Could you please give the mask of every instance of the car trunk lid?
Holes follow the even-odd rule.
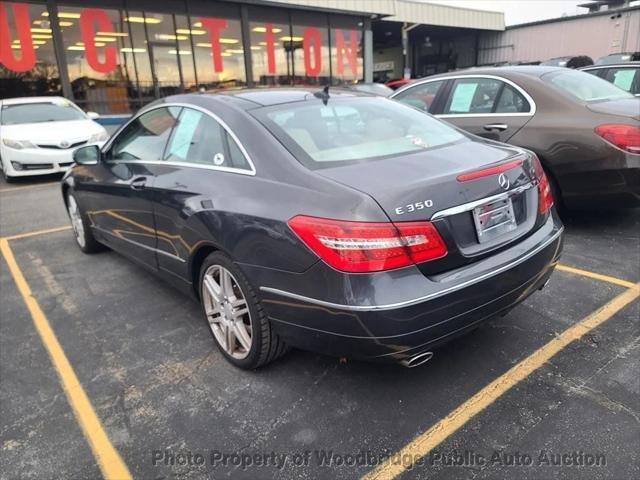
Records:
[[[535,176],[529,155],[511,147],[481,142],[463,142],[456,144],[391,159],[317,170],[319,174],[366,193],[376,200],[392,222],[432,220],[449,248],[447,257],[424,265],[425,273],[450,269],[486,256],[490,252],[508,244],[532,231],[537,219],[538,194],[535,185]],[[509,217],[511,225],[499,226],[495,230],[507,228],[503,233],[496,236],[488,235],[482,238],[483,221],[493,215]],[[479,177],[467,180],[460,176],[478,171]],[[493,170],[485,169],[504,165],[510,168]]]
[[[620,117],[624,117],[635,122],[640,121],[640,98],[630,97],[621,99],[588,103],[586,108],[595,113],[604,114]]]

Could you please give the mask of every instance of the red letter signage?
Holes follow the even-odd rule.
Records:
[[[209,30],[213,60],[214,72],[219,73],[223,71],[223,64],[221,52],[220,37],[220,30],[226,28],[227,24],[226,20],[218,18],[214,18],[202,17],[200,20],[203,26]]]
[[[23,72],[31,70],[35,66],[36,60],[35,51],[33,46],[31,32],[30,28],[31,26],[29,15],[28,5],[21,3],[12,4],[13,16],[14,16],[16,29],[19,39],[21,51],[21,56],[18,61],[15,57],[11,47],[12,43],[9,27],[9,16],[4,2],[0,2],[0,63],[5,65],[8,69],[17,72]]]
[[[265,36],[266,38],[267,60],[267,70],[269,74],[276,74],[274,42],[273,26],[270,22],[265,25],[266,32]]]
[[[358,70],[357,72],[358,66],[357,57],[358,45],[357,32],[353,30],[349,31],[350,35],[350,45],[345,48],[345,42],[344,35],[342,30],[336,30],[336,36],[335,40],[337,56],[336,54],[337,67],[336,70],[339,75],[344,74],[344,60],[343,55],[346,53],[350,68],[354,76],[357,76]]]
[[[318,76],[322,68],[321,43],[321,34],[319,29],[311,27],[306,27],[303,32],[303,39],[304,59],[305,71],[307,76]],[[313,46],[313,51],[314,61],[312,66],[311,57],[311,49]]]
[[[117,51],[115,47],[111,46],[105,46],[103,51],[104,59],[100,61],[94,39],[96,31],[105,32],[113,32],[112,24],[107,14],[104,10],[91,8],[86,8],[81,10],[80,24],[82,40],[84,44],[87,63],[94,71],[107,74],[114,70],[117,66]],[[96,23],[98,28],[94,29]]]

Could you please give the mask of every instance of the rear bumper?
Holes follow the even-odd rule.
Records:
[[[414,276],[412,283],[420,285],[421,295],[406,296],[405,279],[398,277],[388,282],[369,282],[370,291],[366,295],[372,302],[349,301],[355,297],[364,298],[361,292],[343,292],[344,303],[336,303],[267,287],[260,288],[265,309],[277,332],[290,344],[304,349],[337,356],[398,361],[427,350],[473,328],[484,320],[509,310],[545,284],[557,263],[562,247],[562,225],[554,214],[537,232],[516,245],[496,255],[455,271],[428,278],[418,271],[405,273]],[[390,288],[395,290],[396,302],[374,301],[387,297]]]

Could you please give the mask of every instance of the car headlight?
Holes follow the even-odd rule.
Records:
[[[104,129],[102,132],[94,134],[89,138],[88,142],[91,143],[104,141],[108,140],[109,136],[109,135]]]
[[[4,138],[2,141],[4,145],[11,148],[21,150],[19,149],[30,148],[37,148],[36,145],[29,141],[25,140],[15,140]]]

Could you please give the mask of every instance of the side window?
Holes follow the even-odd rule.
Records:
[[[153,161],[162,160],[163,152],[181,108],[170,107],[156,109],[143,114],[126,126],[124,130],[116,137],[109,151],[107,158],[111,160],[140,160]]]
[[[434,101],[438,93],[444,84],[444,80],[440,81],[435,81],[426,83],[412,87],[394,96],[394,99],[406,104],[427,112],[430,112]]]
[[[607,71],[605,79],[622,89],[629,92],[637,93],[633,91],[634,83],[637,82],[636,77],[640,76],[640,69],[636,68],[612,68]]]
[[[491,113],[503,82],[494,79],[480,78],[464,78],[462,79],[456,79],[444,109],[443,114],[464,114]]]
[[[171,136],[164,160],[172,162],[188,163],[201,165],[243,169],[250,170],[250,164],[234,140],[214,118],[202,112],[184,107],[178,119],[178,123]]]
[[[530,107],[529,103],[520,92],[508,84],[504,84],[501,94],[495,109],[495,113],[525,113],[530,111]]]

